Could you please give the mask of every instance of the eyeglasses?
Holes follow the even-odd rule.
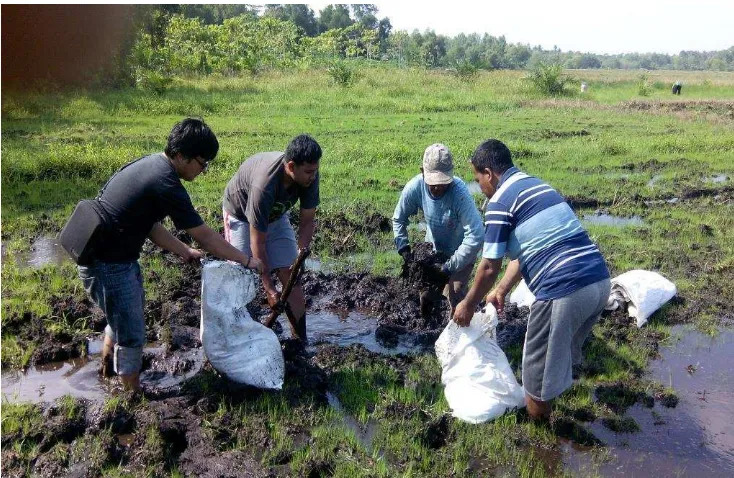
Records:
[[[198,158],[200,157],[195,157],[197,158],[194,158],[200,165],[201,166],[204,173],[208,170],[209,162],[210,161],[203,161]]]

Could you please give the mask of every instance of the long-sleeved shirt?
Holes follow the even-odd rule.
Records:
[[[482,220],[474,201],[465,184],[460,178],[456,177],[445,193],[441,198],[432,197],[421,173],[408,182],[403,190],[393,215],[393,229],[396,248],[400,250],[409,244],[407,229],[410,216],[422,209],[426,223],[426,242],[431,242],[437,251],[447,254],[450,258],[445,265],[448,272],[453,273],[476,261],[482,246],[483,238]]]

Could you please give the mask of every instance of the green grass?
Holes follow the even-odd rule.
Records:
[[[303,131],[312,134],[323,147],[320,222],[344,214],[357,224],[372,211],[390,218],[402,186],[419,171],[423,150],[435,141],[447,144],[455,155],[456,175],[471,181],[468,159],[478,143],[493,136],[507,143],[521,168],[544,179],[567,197],[595,200],[613,215],[640,215],[645,225],[622,228],[587,226],[615,274],[636,268],[657,270],[676,283],[685,304],[668,306],[653,316],[648,329],[629,331],[622,343],[609,339],[606,327],[596,326],[586,360],[601,364],[598,372],[586,376],[556,402],[558,413],[572,417],[588,414],[632,427],[624,418],[596,400],[593,390],[603,383],[629,383],[633,393],[671,393],[636,380],[635,371],[645,369],[651,351],[644,346],[646,332],[667,335],[670,322],[689,321],[702,330],[713,331],[723,316],[732,314],[734,267],[732,180],[722,185],[705,181],[718,173],[734,178],[734,121],[727,111],[734,99],[734,73],[649,72],[650,95],[638,96],[637,72],[573,71],[569,73],[589,83],[589,92],[552,100],[534,93],[520,72],[483,72],[472,82],[464,82],[445,72],[375,67],[363,70],[360,80],[348,90],[331,86],[327,72],[267,73],[256,77],[179,80],[169,92],[159,95],[134,90],[25,93],[2,92],[2,239],[5,253],[2,266],[2,366],[21,369],[29,363],[36,343],[23,333],[32,322],[54,337],[86,332],[86,320],[53,308],[60,299],[82,300],[85,294],[72,264],[28,270],[15,262],[38,237],[57,233],[79,199],[93,196],[118,167],[137,157],[163,149],[170,127],[185,115],[202,115],[217,134],[222,148],[209,173],[186,185],[194,203],[211,226],[220,229],[221,193],[241,161],[257,151],[282,150],[290,138]],[[529,421],[524,413],[512,413],[493,422],[476,426],[451,421],[447,444],[433,451],[421,438],[425,426],[449,411],[440,386],[440,369],[434,357],[425,354],[401,371],[382,360],[363,367],[346,361],[329,378],[329,387],[343,405],[342,413],[304,400],[293,407],[284,394],[268,393],[235,404],[223,397],[215,412],[205,414],[202,425],[213,433],[232,422],[242,431],[220,441],[221,448],[251,451],[265,466],[277,466],[286,455],[290,474],[302,475],[320,464],[339,476],[471,476],[481,469],[524,476],[557,476],[565,471],[543,452],[558,446],[555,432]],[[393,250],[391,233],[356,233],[352,249],[336,255],[333,246],[339,238],[320,228],[315,253],[332,271],[368,270],[378,274],[396,275],[400,261]],[[148,300],[164,299],[182,281],[182,272],[156,256],[142,257]],[[29,436],[42,423],[38,407],[2,404],[3,435]],[[58,450],[69,461],[84,452],[97,457],[103,438],[100,443],[84,442]],[[363,426],[378,423],[370,446],[366,446],[345,419],[346,413]],[[144,432],[150,460],[163,455],[159,434],[152,428]],[[33,440],[18,440],[13,445],[29,462],[37,451]],[[128,471],[114,463],[96,464],[105,476],[125,476]],[[682,97],[672,97],[668,85],[680,77],[684,83]],[[668,204],[664,200],[701,190],[705,195]],[[206,375],[195,383],[202,395],[213,393]],[[514,367],[520,362],[521,347],[506,351]],[[111,398],[104,407],[109,412],[128,405]],[[690,103],[673,111],[665,105],[670,101]],[[628,102],[650,102],[648,111]]]

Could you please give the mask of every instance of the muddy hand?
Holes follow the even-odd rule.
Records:
[[[267,295],[268,306],[269,306],[271,310],[280,313],[283,311],[283,305],[281,301],[281,294],[278,292],[269,292],[265,295]]]
[[[195,263],[199,262],[203,259],[204,255],[201,251],[193,248],[187,248],[186,252],[181,256],[183,260],[187,263]]]

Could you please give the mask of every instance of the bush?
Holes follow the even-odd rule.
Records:
[[[476,80],[478,76],[478,68],[470,61],[465,59],[463,60],[458,60],[456,68],[454,72],[457,77],[461,80],[465,82],[472,82]]]
[[[354,84],[359,78],[359,73],[355,68],[351,67],[344,61],[335,61],[328,66],[327,71],[333,82],[333,83],[343,87],[348,87]]]
[[[173,79],[171,75],[155,71],[140,71],[136,78],[136,86],[141,89],[146,90],[153,91],[158,94],[162,94],[171,86]]]
[[[562,66],[559,64],[551,64],[539,63],[529,74],[526,78],[530,81],[536,90],[540,93],[545,95],[556,96],[564,95],[570,93],[565,89],[566,85],[574,84],[578,81],[567,75],[562,74]]]
[[[651,87],[649,83],[649,78],[647,74],[643,73],[638,76],[638,80],[637,84],[638,88],[638,96],[648,96],[650,93]]]

